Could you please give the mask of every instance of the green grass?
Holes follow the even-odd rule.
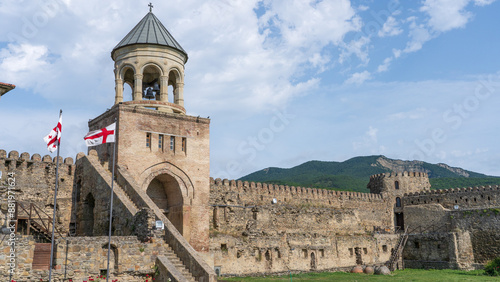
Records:
[[[431,270],[408,269],[404,270],[396,271],[389,276],[377,275],[356,274],[340,272],[330,273],[331,272],[316,273],[294,274],[292,276],[292,281],[403,281],[407,282],[412,281],[500,281],[498,277],[485,276],[483,270],[470,271],[448,270]],[[262,277],[250,277],[220,278],[219,281],[229,281],[234,282],[238,281],[245,282],[284,281],[290,281],[290,275],[286,275],[284,276]]]

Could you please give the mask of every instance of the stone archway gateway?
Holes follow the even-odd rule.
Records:
[[[187,220],[189,212],[189,209],[184,205],[184,201],[180,186],[177,180],[169,174],[165,173],[157,176],[150,182],[147,188],[146,193],[157,206],[184,237],[188,234]]]

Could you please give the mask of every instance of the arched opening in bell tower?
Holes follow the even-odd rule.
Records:
[[[161,97],[161,87],[165,87],[161,85],[161,76],[162,74],[160,68],[153,64],[149,64],[143,69],[142,90],[142,100],[150,100],[165,101]]]
[[[169,72],[168,78],[169,76],[168,86],[169,84],[169,91],[171,85],[171,92],[173,97],[172,102],[175,104],[179,105],[183,105],[183,100],[182,93],[180,87],[181,79],[182,79],[179,71],[175,69],[174,69]]]
[[[122,78],[123,84],[123,97],[125,97],[129,100],[133,100],[134,79],[134,71],[131,67],[127,67],[123,69],[123,80]]]
[[[155,177],[150,183],[146,191],[146,193],[176,228],[180,233],[184,235],[184,220],[183,199],[180,186],[176,179],[172,176],[168,174],[162,174]]]

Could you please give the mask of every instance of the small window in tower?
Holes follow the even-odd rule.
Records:
[[[151,133],[146,133],[146,147],[147,147],[149,148],[151,144]]]
[[[185,152],[186,152],[187,141],[185,137],[183,137],[182,140],[182,151]]]
[[[159,136],[158,145],[159,150],[162,150],[163,148],[163,143],[164,137],[161,133]]]
[[[401,207],[401,200],[398,196],[396,199],[396,207]]]
[[[395,181],[395,189],[399,189],[399,182],[397,181]]]
[[[175,138],[174,136],[170,136],[170,150],[173,151],[174,151],[175,147]]]

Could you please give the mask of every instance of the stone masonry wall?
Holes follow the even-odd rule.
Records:
[[[30,206],[25,203],[33,203],[44,211],[52,218],[53,213],[53,201],[55,185],[55,178],[56,158],[46,155],[42,158],[38,153],[31,156],[27,153],[20,154],[16,151],[12,151],[7,155],[6,151],[0,149],[0,169],[2,176],[0,183],[5,181],[8,173],[14,173],[15,179],[15,198],[16,202],[21,203],[27,208]],[[62,229],[63,233],[68,233],[69,224],[71,219],[72,197],[74,181],[75,165],[72,158],[66,158],[63,160],[60,156],[59,165],[59,181],[57,201],[57,220],[58,228]],[[7,189],[0,184],[0,199],[1,203],[0,208],[1,213],[6,215],[7,207]],[[0,220],[6,218],[2,214]]]
[[[66,281],[71,278],[75,281],[82,281],[90,276],[99,276],[107,267],[107,254],[108,236],[103,237],[70,237],[63,239],[58,239],[56,243],[55,268],[52,273],[54,281]],[[156,257],[160,255],[166,255],[168,247],[162,239],[154,239],[146,243],[139,242],[136,237],[111,237],[110,269],[112,274],[110,278],[120,281],[144,281],[144,276],[153,274]],[[48,278],[48,270],[33,270],[32,265],[35,243],[32,236],[17,235],[16,260],[16,267],[12,278],[18,282],[27,281],[37,281]],[[0,247],[0,261],[4,261],[9,254],[10,247],[5,239]],[[0,266],[0,280],[5,281],[9,280],[8,266],[2,262]]]
[[[449,215],[451,219],[452,229],[457,230],[465,230],[469,231],[471,235],[470,238],[474,253],[474,259],[476,263],[485,263],[495,258],[500,257],[500,208],[477,208],[479,209],[474,209],[451,211]]]
[[[410,268],[441,269],[459,269],[470,270],[474,268],[474,264],[473,246],[471,245],[470,232],[466,231],[457,231],[455,232],[440,232],[418,233],[410,234],[405,248],[403,254],[405,267]]]
[[[500,186],[485,186],[469,188],[463,188],[439,190],[435,190],[406,194],[403,200],[405,206],[425,204],[431,204],[429,203],[439,204],[448,209],[453,209],[456,204],[460,209],[465,208],[479,208],[500,207]]]
[[[78,165],[76,175],[77,187],[75,204],[76,222],[76,233],[80,236],[103,236],[108,234],[109,230],[109,222],[111,182],[111,173],[104,168],[99,162],[95,151],[91,151],[90,156],[79,155],[77,162]],[[114,186],[113,207],[113,215],[112,234],[116,236],[127,236],[137,234],[138,224],[135,216],[139,210],[125,194],[119,185],[115,182]],[[150,227],[154,224],[149,219],[145,219],[142,225],[146,228]]]
[[[212,179],[210,203],[212,207],[210,226],[211,230],[211,240],[210,249],[214,254],[215,266],[221,266],[221,273],[226,275],[235,274],[276,273],[280,272],[336,269],[349,267],[358,264],[383,264],[389,259],[391,250],[397,242],[398,236],[393,234],[378,234],[377,230],[387,230],[391,224],[392,207],[379,195],[340,191],[271,185],[259,183]]]
[[[208,224],[209,175],[210,171],[209,160],[209,119],[179,114],[174,114],[123,104],[117,104],[107,111],[89,122],[89,129],[93,130],[107,126],[117,120],[117,153],[116,164],[126,170],[139,185],[143,193],[149,193],[148,189],[153,182],[162,184],[165,188],[165,197],[170,199],[167,207],[162,207],[170,220],[197,251],[207,254],[209,243]],[[111,146],[98,146],[96,150],[100,161],[106,166],[110,163],[113,154]],[[173,140],[171,149],[170,139]]]

